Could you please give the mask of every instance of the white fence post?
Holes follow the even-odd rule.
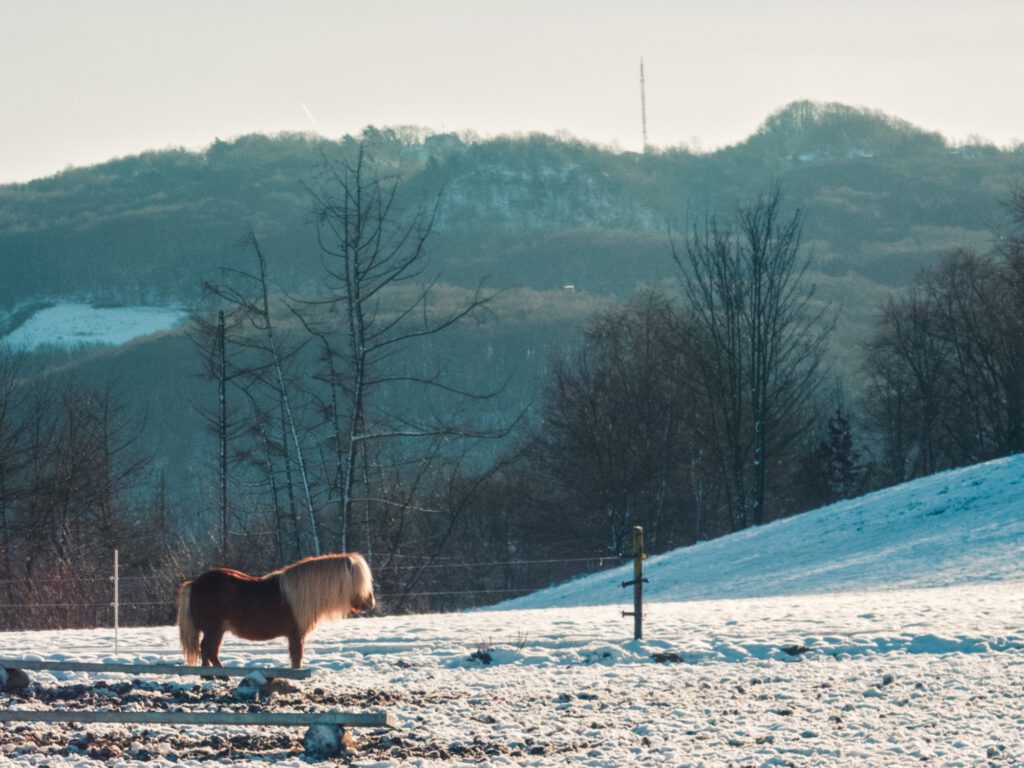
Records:
[[[114,647],[115,655],[119,654],[119,552],[116,548],[114,551],[114,574],[112,578],[113,584],[113,600],[112,604],[113,609],[114,629]]]

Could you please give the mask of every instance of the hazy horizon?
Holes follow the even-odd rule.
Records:
[[[563,131],[584,140],[625,150],[641,149],[639,61],[645,59],[649,144],[714,149],[744,140],[774,111],[796,100],[835,102],[878,110],[958,142],[976,136],[1005,147],[1024,138],[1024,107],[1011,91],[1024,74],[1016,32],[1024,26],[1024,5],[1008,0],[905,2],[894,8],[876,1],[821,4],[789,0],[767,6],[748,0],[733,0],[711,6],[655,0],[636,10],[615,3],[572,0],[551,4],[536,0],[485,6],[464,0],[442,0],[429,6],[404,1],[373,5],[305,0],[283,7],[268,1],[208,3],[192,0],[165,4],[110,0],[81,4],[68,0],[6,1],[0,9],[0,68],[5,72],[0,108],[5,140],[0,143],[0,183],[23,181],[148,150],[204,147],[214,141],[251,133],[315,132],[335,139],[368,126],[416,125],[435,131],[472,131],[482,136]]]

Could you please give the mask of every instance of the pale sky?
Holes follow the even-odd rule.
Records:
[[[0,0],[0,182],[24,180],[145,150],[176,146],[195,148],[249,132],[316,131],[334,139],[367,126],[419,125],[436,130],[472,130],[485,137],[505,133],[566,131],[581,138],[633,151],[641,147],[639,61],[646,62],[648,138],[656,146],[688,145],[709,149],[743,140],[774,110],[802,98],[876,108],[959,141],[975,134],[1001,145],[1024,140],[1024,0],[815,0],[616,0],[357,0],[167,0]]]

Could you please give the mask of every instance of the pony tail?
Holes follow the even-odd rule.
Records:
[[[187,665],[197,665],[200,655],[200,634],[193,621],[190,604],[191,600],[192,580],[187,580],[180,585],[177,600],[177,622],[184,659]]]

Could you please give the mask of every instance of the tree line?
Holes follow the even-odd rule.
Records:
[[[169,621],[174,582],[216,563],[260,572],[325,551],[361,550],[371,559],[384,607],[394,611],[461,607],[511,596],[587,570],[612,565],[627,551],[630,527],[643,524],[649,549],[656,552],[722,535],[924,474],[1021,450],[1024,423],[1024,195],[1008,196],[1009,224],[989,254],[958,250],[882,307],[853,381],[838,380],[829,338],[838,310],[819,299],[809,279],[801,211],[790,209],[778,185],[738,205],[732,216],[695,220],[671,238],[675,288],[641,290],[626,302],[593,315],[570,354],[552,360],[534,409],[496,419],[502,388],[477,392],[452,379],[437,352],[439,339],[468,324],[491,322],[500,290],[445,288],[429,259],[439,197],[425,206],[406,193],[401,176],[363,145],[341,157],[324,156],[321,172],[308,184],[321,289],[295,297],[276,287],[273,252],[266,250],[255,223],[243,238],[245,258],[205,283],[206,307],[195,315],[191,333],[211,395],[196,405],[206,419],[218,461],[195,468],[211,489],[202,510],[183,510],[150,458],[135,447],[139,426],[116,387],[92,391],[67,378],[30,376],[30,360],[8,351],[0,358],[0,544],[7,601],[24,607],[4,614],[5,627],[90,622],[104,599],[96,565],[120,542],[131,543],[129,564],[169,600],[140,607],[129,621]],[[56,608],[81,603],[76,613]]]
[[[996,235],[993,252],[981,253],[963,249],[954,250],[937,268],[921,272],[902,295],[886,303],[868,347],[865,369],[868,381],[865,396],[867,427],[880,438],[878,458],[880,482],[894,483],[954,466],[970,464],[1024,450],[1024,204],[1024,196],[1019,189],[1010,195],[1007,204],[1012,227]]]
[[[149,604],[154,593],[174,591],[174,572],[181,569],[182,547],[163,478],[153,472],[151,457],[137,447],[140,426],[116,384],[94,389],[64,375],[41,375],[30,358],[0,346],[0,604],[0,629],[96,624],[109,616],[112,550],[123,550],[125,569],[135,575],[136,583],[124,585],[127,599],[138,602],[130,618],[140,624],[164,618],[165,612]]]

